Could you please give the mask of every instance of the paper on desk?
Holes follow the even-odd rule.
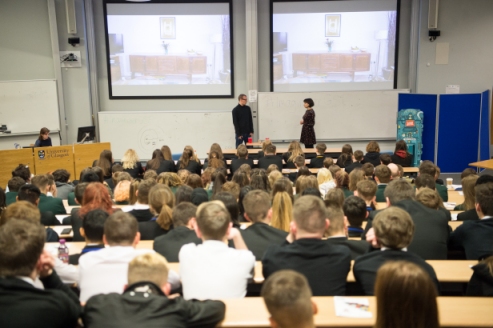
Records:
[[[458,213],[451,213],[451,220],[453,221],[457,221],[458,215]]]
[[[334,299],[335,310],[336,316],[352,318],[371,318],[372,314],[369,308],[369,300],[366,298],[357,298],[339,297],[335,296]]]
[[[455,202],[445,202],[443,203],[445,208],[448,210],[453,210],[455,208],[456,204]]]

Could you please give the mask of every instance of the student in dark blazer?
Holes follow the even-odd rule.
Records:
[[[317,157],[311,159],[309,164],[308,167],[311,168],[324,168],[325,152],[327,148],[326,144],[322,143],[318,143],[316,146]]]
[[[330,225],[327,231],[328,237],[326,240],[328,244],[335,245],[341,245],[346,247],[350,250],[351,254],[351,259],[353,260],[357,257],[365,254],[370,251],[370,244],[363,240],[348,240],[348,228],[347,221],[345,218],[345,213],[339,209],[331,207],[327,210]],[[357,198],[355,196],[351,196],[345,200],[345,204],[348,199]],[[362,201],[364,206],[364,201],[358,198]],[[361,236],[361,234],[357,237]]]
[[[397,207],[390,207],[379,212],[373,223],[373,232],[368,240],[374,248],[383,248],[379,251],[374,251],[357,258],[355,261],[353,270],[356,280],[362,287],[366,295],[373,295],[375,279],[378,270],[385,262],[402,260],[411,262],[423,268],[430,276],[439,291],[439,286],[437,278],[433,268],[423,259],[406,249],[413,239],[414,225],[413,221],[407,212]]]
[[[79,254],[71,254],[69,257],[69,264],[78,265],[80,257],[87,253],[100,250],[105,247],[103,242],[104,226],[107,218],[110,217],[108,213],[100,209],[96,209],[91,211],[87,213],[82,221],[82,226],[79,231],[81,236],[85,239],[86,244]]]
[[[185,169],[192,173],[197,173],[195,174],[201,175],[202,166],[194,151],[194,149],[190,146],[186,146],[177,164],[177,170]]]
[[[20,189],[15,200],[20,201],[26,201],[38,207],[39,209],[39,204],[41,192],[36,186],[29,184],[24,184]],[[49,226],[60,225],[60,221],[56,217],[51,211],[47,211],[43,212],[40,211],[41,217],[40,221],[42,225]]]
[[[248,150],[244,144],[240,144],[237,149],[237,154],[238,158],[235,158],[231,160],[230,170],[231,174],[233,174],[238,170],[241,165],[246,164],[250,166],[252,169],[254,164],[253,159],[249,158],[248,157]]]
[[[271,205],[271,200],[270,196],[267,192],[260,190],[252,190],[246,194],[243,200],[243,205],[245,212],[245,218],[253,224],[244,230],[240,230],[243,238],[248,248],[254,255],[257,261],[261,260],[268,246],[273,245],[279,245],[285,242],[288,232],[269,226],[272,214]]]
[[[493,254],[493,182],[479,184],[475,187],[476,209],[478,216],[480,220],[476,221],[468,221],[459,226],[451,233],[449,241],[449,248],[453,250],[464,250],[466,254],[466,258],[472,260],[477,260]]]
[[[368,216],[368,212],[366,203],[364,199],[357,196],[350,196],[344,200],[343,209],[343,214],[347,219],[347,225],[348,223],[347,231],[348,237],[360,237],[364,231],[362,227],[362,223]]]
[[[363,166],[362,162],[364,158],[363,152],[360,150],[356,150],[353,155],[353,162],[347,166],[346,165],[345,170],[349,175],[354,169],[358,168],[360,168]]]
[[[195,221],[195,214],[198,207],[188,202],[179,203],[173,210],[172,217],[174,228],[164,235],[157,237],[156,238],[153,245],[153,249],[158,253],[165,257],[170,262],[179,262],[178,255],[181,247],[186,244],[193,243],[197,245],[202,243],[202,240],[198,238],[194,230],[193,225]]]
[[[420,165],[418,175],[427,174],[431,176],[436,180],[437,176],[437,172],[436,167],[431,161],[424,160]],[[448,202],[448,192],[446,186],[440,185],[442,184],[435,183],[435,188],[444,202]]]
[[[428,208],[414,200],[415,194],[414,188],[405,180],[392,180],[386,188],[384,195],[388,200],[387,205],[394,206],[402,209],[409,213],[414,223],[414,233],[412,241],[407,249],[425,260],[443,260],[447,259],[447,243],[449,236],[449,229],[447,217],[443,212]],[[372,211],[369,216],[362,239],[366,239],[366,234],[372,227],[372,222],[375,217],[380,211]]]
[[[265,156],[259,159],[258,164],[258,168],[266,170],[268,169],[269,165],[273,164],[277,165],[278,168],[281,173],[282,171],[283,165],[281,157],[276,155],[276,146],[271,144],[266,147],[265,152]]]
[[[138,178],[142,178],[143,176],[144,170],[141,163],[139,158],[135,150],[131,149],[128,149],[124,154],[122,158],[122,165],[123,171],[129,173],[130,175],[133,179]]]
[[[172,209],[175,203],[175,197],[172,191],[169,187],[162,184],[157,184],[153,181],[144,181],[139,184],[137,195],[139,204],[145,204],[148,208],[144,215],[136,216],[137,220],[139,223],[139,230],[142,240],[153,240],[158,236],[168,233],[172,227]],[[132,214],[137,212],[140,210],[134,210],[127,213]],[[143,217],[148,215],[147,210],[151,214],[151,218]]]
[[[75,327],[81,311],[80,301],[77,296],[67,285],[63,284],[53,267],[54,262],[44,249],[45,243],[45,229],[37,223],[25,220],[10,220],[0,227],[0,259],[10,259],[1,263],[0,270],[0,327],[51,327],[55,328],[70,327]],[[38,277],[42,283],[45,289],[36,288],[33,283]],[[16,244],[14,252],[12,246]]]
[[[312,175],[308,169],[305,165],[305,157],[303,156],[298,156],[293,160],[296,170],[297,171],[289,173],[288,176],[289,179],[294,185],[296,181],[298,177],[298,176],[302,174],[305,175],[304,173],[308,173],[308,175]],[[305,169],[300,169],[303,168]]]
[[[54,197],[50,197],[46,195],[48,191],[50,191],[51,186],[49,184],[49,178],[45,175],[38,175],[32,178],[31,183],[39,189],[41,193],[39,198],[39,202],[38,206],[41,212],[46,212],[51,211],[55,215],[62,214],[66,214],[66,210],[61,199]]]
[[[379,202],[386,202],[385,195],[384,197],[384,192],[387,186],[391,179],[391,172],[389,168],[385,165],[378,165],[375,169],[375,180],[377,183],[376,201]]]
[[[469,296],[493,296],[493,273],[492,275],[493,267],[493,255],[487,258],[483,261],[476,265],[472,267],[473,272],[474,272],[468,284],[466,295]]]
[[[136,194],[137,198],[137,202],[129,208],[130,210],[123,209],[136,218],[138,222],[146,222],[151,220],[155,215],[151,211],[149,205],[149,196],[151,189],[156,183],[153,181],[142,181],[139,185]]]
[[[7,206],[15,202],[16,202],[16,198],[19,190],[23,185],[26,185],[26,181],[20,177],[16,176],[13,176],[8,182],[8,187],[9,191],[5,194],[6,198],[6,202],[5,200]]]
[[[380,151],[379,144],[375,141],[370,141],[367,146],[366,149],[366,153],[363,160],[363,164],[366,163],[372,163],[375,167],[381,164],[380,159]]]
[[[476,209],[472,209],[459,213],[457,216],[457,221],[476,221],[480,220],[478,215]]]
[[[269,246],[262,260],[263,268],[263,274],[266,279],[273,273],[280,270],[289,269],[302,273],[306,277],[315,296],[345,295],[347,275],[350,269],[351,255],[350,251],[346,246],[329,244],[322,238],[329,225],[325,204],[319,197],[307,195],[298,198],[294,205],[293,212],[294,219],[291,224],[291,231],[286,242],[281,245],[273,245]]]
[[[403,167],[411,167],[412,165],[412,156],[408,151],[407,144],[404,140],[400,140],[396,142],[396,144],[394,154],[391,155],[391,159],[392,163],[400,165]]]

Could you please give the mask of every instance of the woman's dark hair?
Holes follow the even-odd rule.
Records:
[[[111,150],[104,150],[100,153],[100,157],[99,159],[95,164],[94,166],[96,166],[100,167],[103,171],[103,176],[111,176],[111,171],[112,161],[113,159]]]
[[[225,206],[228,211],[229,212],[234,226],[239,226],[238,218],[239,212],[239,208],[238,203],[233,195],[229,192],[219,192],[212,197],[212,200],[218,200],[224,203]]]
[[[310,108],[313,107],[314,107],[314,102],[311,98],[307,98],[303,100],[303,102],[308,104]]]
[[[191,202],[191,197],[193,190],[193,188],[187,185],[182,185],[177,188],[175,195],[175,205],[177,205],[183,202]]]
[[[351,145],[349,144],[344,144],[342,148],[341,154],[338,159],[342,163],[345,165],[346,162],[351,161],[352,163],[353,150]]]
[[[268,192],[270,191],[270,187],[267,175],[264,169],[253,169],[251,174],[250,185],[253,191],[254,190],[259,189]]]
[[[190,161],[193,157],[193,148],[189,146],[185,146],[184,150],[180,159],[180,165],[179,169],[186,169],[188,166]]]
[[[396,142],[395,151],[393,152],[396,152],[400,150],[401,150],[405,151],[409,156],[407,144],[404,140],[400,140]]]
[[[250,184],[250,179],[249,181],[248,175],[245,171],[241,170],[237,170],[233,175],[232,180],[230,181],[236,182],[240,187],[241,188]]]
[[[147,164],[146,169],[150,169],[157,170],[164,159],[162,151],[160,149],[156,149],[153,151],[152,158],[152,159],[147,162]]]
[[[69,181],[70,176],[70,172],[64,169],[58,169],[53,172],[53,176],[55,181],[57,182],[66,183]]]
[[[93,166],[92,171],[96,174],[97,174],[99,178],[99,182],[103,183],[104,182],[104,178],[105,176],[103,172],[102,168],[101,168],[98,166],[94,167]]]
[[[38,138],[41,142],[43,139],[43,135],[48,133],[51,131],[48,128],[44,127],[42,129],[41,127],[40,133]]]
[[[243,204],[243,200],[247,193],[251,191],[252,190],[251,186],[248,185],[240,189],[240,193],[238,202],[239,210],[240,213],[242,218],[244,218],[245,209],[244,208]]]
[[[302,192],[302,196],[307,195],[313,195],[321,198],[321,194],[319,189],[313,188],[307,188]]]
[[[172,153],[170,147],[166,145],[163,145],[161,148],[161,152],[164,159],[167,160],[173,160],[172,157]]]
[[[221,192],[223,184],[226,183],[226,176],[223,172],[222,170],[217,170],[212,174],[211,179],[212,183],[213,182],[212,194],[214,195],[217,193]]]
[[[208,167],[217,168],[224,167],[225,165],[224,161],[223,160],[219,158],[219,153],[215,151],[211,151],[209,154],[208,161]]]
[[[311,175],[311,173],[308,167],[307,166],[303,166],[298,169],[297,178],[300,176],[304,175],[309,176]]]

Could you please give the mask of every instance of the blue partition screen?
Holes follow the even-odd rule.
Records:
[[[439,125],[438,136],[437,164],[440,168],[442,172],[452,173],[461,172],[467,167],[469,163],[477,161],[478,157],[480,117],[481,99],[481,94],[459,94],[455,95],[440,95]]]
[[[480,137],[480,156],[479,160],[481,161],[490,159],[490,99],[490,90],[486,90],[488,91],[483,92],[481,96],[481,114]]]
[[[424,112],[424,123],[422,141],[423,146],[421,159],[434,161],[435,148],[436,126],[437,99],[437,95],[415,94],[399,94],[398,105],[398,110],[407,109],[418,109]]]

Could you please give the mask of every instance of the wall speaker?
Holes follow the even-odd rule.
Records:
[[[437,29],[438,27],[438,14],[439,0],[429,0],[429,9],[428,24],[428,28],[431,29]]]
[[[76,21],[75,4],[75,0],[65,0],[66,10],[67,27],[69,35],[70,34],[77,34]]]

